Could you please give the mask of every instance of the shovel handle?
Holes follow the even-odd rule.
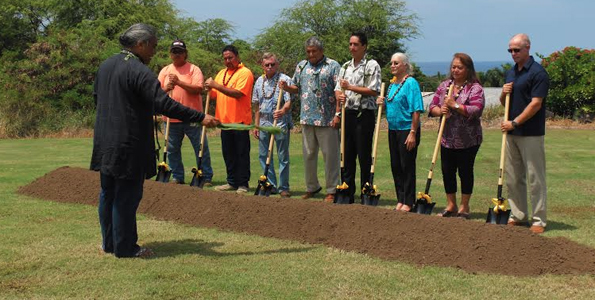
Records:
[[[445,126],[446,120],[446,116],[442,114],[441,118],[441,122],[435,145],[431,163],[430,172],[429,170],[428,178],[430,182],[433,177],[433,170],[436,163],[438,153],[440,149],[441,142],[443,133]],[[453,91],[454,83],[450,85],[446,98],[447,96],[447,98],[451,97]],[[430,191],[426,191],[426,193],[428,192]]]
[[[274,134],[270,134],[269,144],[267,158],[266,163],[267,167],[270,163],[270,161],[272,156],[272,152],[274,144]],[[280,88],[279,93],[277,100],[276,110],[280,109],[281,102],[283,98],[283,89]],[[277,123],[277,119],[274,119],[273,123],[273,127],[275,127]],[[265,171],[265,175],[266,177],[266,173]]]
[[[506,149],[507,131],[504,131],[502,136],[501,151],[500,160],[498,185],[501,186],[503,185],[504,177],[505,151]],[[505,103],[504,116],[503,121],[508,121],[509,116],[510,98],[510,94],[506,94]]]
[[[373,176],[375,169],[375,165],[377,150],[379,132],[382,113],[383,105],[378,106],[378,112],[373,140],[373,146],[371,164],[371,177]],[[385,93],[385,84],[383,81],[381,84],[380,97],[384,97]],[[372,182],[369,183],[372,184]]]
[[[200,140],[199,153],[199,158],[202,158],[203,154],[203,149],[204,141],[206,133],[206,126],[203,125],[202,127]],[[208,112],[210,101],[210,92],[207,92],[206,99],[205,107],[204,110],[203,109],[205,115],[209,113]]]

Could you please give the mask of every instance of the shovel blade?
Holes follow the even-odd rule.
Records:
[[[495,213],[492,207],[488,211],[487,220],[486,218],[486,223],[492,224],[503,225],[507,225],[509,217],[510,217],[511,210],[502,211],[496,212]]]
[[[418,199],[414,204],[412,211],[418,214],[422,214],[431,215],[431,214],[436,203],[435,202],[429,203],[424,199]]]
[[[190,183],[190,187],[191,186],[203,189],[205,182],[205,181],[203,176],[198,176],[194,175]]]
[[[380,197],[380,194],[374,195],[368,195],[364,194],[362,197],[362,203],[363,205],[376,206],[378,205]]]
[[[259,192],[260,197],[261,196],[268,197],[271,195],[272,189],[272,185],[271,185],[267,187],[262,187]]]
[[[167,171],[160,169],[159,168],[158,173],[156,179],[156,181],[166,183],[168,183],[171,177],[171,171]]]
[[[190,183],[190,186],[197,187],[202,189],[203,188],[205,183],[205,179],[203,175],[202,174],[202,170],[196,169],[198,168],[193,168],[192,170],[193,176]]]
[[[337,189],[334,198],[334,203],[337,204],[350,204],[352,203],[350,198],[351,198],[348,194],[348,190],[343,190]]]

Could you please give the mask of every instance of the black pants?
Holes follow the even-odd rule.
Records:
[[[420,127],[416,131],[416,147],[408,152],[405,142],[411,130],[389,130],[389,147],[391,162],[391,166],[398,202],[410,206],[412,206],[415,200],[416,190],[416,159],[421,136],[420,131]]]
[[[117,257],[132,257],[141,249],[137,243],[138,239],[137,231],[136,214],[143,192],[144,176],[139,176],[139,179],[135,180],[118,179],[101,173],[100,177],[101,187],[98,210],[102,236],[102,247],[105,252],[112,253]]]
[[[227,176],[227,183],[235,188],[242,186],[245,187],[249,187],[250,173],[250,148],[249,131],[245,130],[221,130],[222,152],[226,166]]]
[[[350,202],[354,203],[354,196],[356,189],[355,183],[356,165],[356,159],[359,160],[360,172],[360,189],[370,178],[371,158],[371,154],[374,130],[375,122],[375,114],[373,110],[362,110],[360,116],[360,111],[356,110],[346,110],[345,116],[345,153],[344,162],[345,166],[344,179],[349,187],[348,191],[350,196]]]
[[[461,190],[462,194],[472,194],[474,183],[474,162],[480,146],[478,145],[469,148],[461,149],[451,149],[441,146],[441,161],[444,187],[447,194],[453,194],[457,192],[457,186],[456,173],[458,172],[461,182]]]

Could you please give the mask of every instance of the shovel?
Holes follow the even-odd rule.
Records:
[[[441,141],[445,125],[446,120],[446,116],[442,114],[441,118],[441,122],[433,154],[431,165],[428,176],[424,193],[418,192],[417,198],[412,209],[412,211],[419,214],[423,214],[430,215],[436,203],[432,201],[432,197],[429,193],[433,176],[433,170],[436,163],[438,152],[440,148]],[[452,94],[454,84],[451,84],[449,88],[447,98],[449,98]]]
[[[504,174],[505,152],[507,135],[508,131],[504,131],[502,137],[501,154],[500,158],[499,175],[497,197],[492,199],[493,206],[488,211],[486,222],[492,224],[506,225],[510,216],[511,211],[508,207],[508,200],[502,197],[503,181]],[[508,120],[509,110],[510,94],[506,94],[505,103],[504,122]]]
[[[345,181],[344,155],[345,153],[345,114],[346,100],[341,109],[341,131],[340,152],[340,156],[341,160],[340,161],[341,177],[342,185],[337,185],[336,192],[334,198],[334,203],[339,204],[351,204],[349,192],[349,187]]]
[[[156,181],[165,183],[169,182],[172,172],[172,171],[167,163],[167,156],[168,152],[167,151],[168,139],[170,123],[170,118],[167,118],[166,124],[165,137],[164,150],[163,157],[163,161],[158,164],[158,171],[156,179]]]
[[[199,150],[198,162],[198,166],[191,169],[193,176],[190,183],[190,186],[197,187],[203,189],[205,182],[205,180],[202,169],[202,159],[203,155],[204,141],[206,133],[206,126],[203,125],[201,134]],[[204,111],[207,115],[209,106],[210,98],[210,92],[207,92],[205,107]]]
[[[366,182],[362,189],[362,204],[366,205],[377,206],[380,198],[380,194],[376,193],[378,192],[377,186],[373,184],[375,167],[376,155],[377,151],[378,137],[383,106],[382,105],[378,107],[378,113],[374,135],[374,140],[373,145],[370,176],[369,182]],[[385,83],[381,83],[381,92],[380,97],[384,97],[385,91]]]
[[[272,151],[274,146],[274,134],[269,134],[269,144],[267,158],[264,171],[264,174],[259,177],[258,184],[254,195],[258,195],[262,196],[269,197],[272,191],[273,186],[268,180],[267,175],[270,167],[270,163],[272,155]],[[283,98],[283,89],[280,89],[278,98],[277,103],[276,110],[280,110],[280,105]],[[276,118],[273,122],[273,127],[277,126],[276,125],[277,121]]]

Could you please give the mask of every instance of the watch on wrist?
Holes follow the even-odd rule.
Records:
[[[340,119],[341,115],[341,112],[336,112],[335,115],[335,117],[339,117]]]
[[[461,108],[459,107],[461,106],[457,103],[456,102],[454,108],[457,109]]]
[[[512,122],[511,120],[511,122],[513,129],[517,127],[518,125],[518,123],[517,122],[513,120]]]

